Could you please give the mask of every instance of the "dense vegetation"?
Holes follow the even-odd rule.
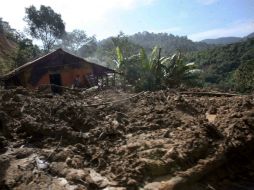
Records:
[[[188,61],[195,62],[199,67],[199,68],[203,70],[203,78],[205,85],[218,86],[225,89],[237,89],[243,91],[247,90],[254,89],[254,83],[250,81],[253,81],[254,50],[254,38],[250,38],[245,41],[229,45],[214,48],[198,52],[190,53],[188,55]],[[236,71],[238,72],[238,76],[240,71],[245,72],[246,80],[249,78],[249,85],[246,88],[242,86],[241,82],[239,83],[240,78],[237,79]],[[250,69],[243,69],[247,67]]]
[[[40,55],[41,52],[38,46],[33,44],[31,39],[28,38],[23,34],[10,27],[9,23],[4,21],[0,17],[0,74],[4,74],[10,70],[22,65],[27,62],[36,57]]]
[[[11,59],[12,54],[15,49],[16,45],[11,39],[10,41],[8,35],[7,31],[10,28],[8,23],[4,22],[0,17],[0,74],[7,72],[11,66],[12,58]]]
[[[196,80],[198,77],[198,73],[195,69],[195,64],[185,64],[181,53],[179,52],[170,57],[161,57],[161,48],[155,47],[149,57],[143,47],[141,48],[139,53],[135,55],[126,58],[119,47],[116,48],[118,71],[122,73],[125,81],[134,86],[137,91],[144,90],[156,90],[177,87],[181,85],[197,85]]]

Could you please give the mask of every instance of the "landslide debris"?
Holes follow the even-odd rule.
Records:
[[[0,90],[0,189],[102,189],[106,190],[145,189],[245,189],[254,188],[254,153],[254,96],[235,96],[231,97],[221,96],[182,94],[176,91],[169,91],[147,92],[135,94],[114,90],[109,90],[84,93],[66,93],[61,96],[30,91],[22,88],[8,90]]]

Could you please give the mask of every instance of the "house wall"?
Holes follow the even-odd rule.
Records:
[[[63,86],[72,86],[76,76],[80,76],[81,82],[81,86],[84,87],[88,85],[87,81],[86,81],[85,77],[90,74],[93,73],[93,70],[91,66],[87,65],[83,66],[85,67],[78,68],[64,67],[53,70],[50,70],[42,76],[36,85],[31,85],[30,83],[30,87],[35,88],[36,88],[39,86],[47,84],[50,84],[50,74],[60,74],[61,76],[61,81]]]
[[[88,84],[85,77],[88,75],[93,73],[93,69],[91,65],[87,64],[83,64],[83,65],[78,68],[77,68],[70,66],[59,66],[55,68],[54,67],[47,69],[47,71],[41,76],[40,77],[37,82],[32,81],[32,76],[36,75],[36,72],[34,72],[29,69],[28,69],[19,75],[20,80],[22,85],[26,87],[34,89],[39,87],[43,85],[50,84],[50,74],[60,74],[61,78],[62,85],[71,87],[76,77],[76,76],[80,76],[81,83],[81,87],[89,86],[88,85]]]

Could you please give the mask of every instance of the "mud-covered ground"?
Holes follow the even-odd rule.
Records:
[[[11,90],[0,90],[0,189],[43,189],[47,190],[82,189],[92,190],[101,189],[108,190],[143,189],[147,190],[158,189],[182,189],[215,190],[254,189],[254,96],[235,96],[231,97],[210,95],[182,94],[178,91],[168,91],[148,92],[133,94],[115,90],[109,90],[83,93],[73,92],[68,92],[60,96],[28,91],[22,88]]]

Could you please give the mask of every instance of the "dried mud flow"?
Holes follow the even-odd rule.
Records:
[[[115,90],[107,90],[98,92],[78,93],[66,93],[61,96],[28,91],[22,88],[0,91],[0,189],[7,190],[11,189],[80,190],[94,190],[98,189],[109,190],[137,190],[179,190],[185,189],[206,190],[215,190],[254,189],[254,95],[247,96],[221,97],[189,94],[185,95],[177,91],[146,92],[138,94],[133,94]]]

